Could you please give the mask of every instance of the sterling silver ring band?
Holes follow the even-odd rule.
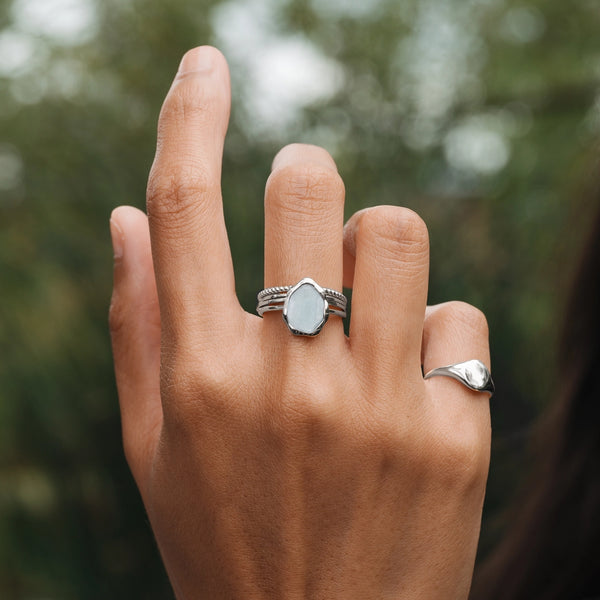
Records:
[[[470,389],[476,391],[489,393],[493,395],[495,391],[495,387],[489,370],[480,360],[470,360],[463,362],[454,364],[433,369],[423,376],[425,380],[435,376],[445,376],[450,377],[458,381]]]
[[[282,310],[283,318],[290,331],[296,335],[313,336],[319,333],[330,315],[335,315],[344,318],[346,315],[347,299],[341,292],[328,288],[323,288],[310,278],[305,278],[292,286],[281,286],[271,287],[261,290],[257,296],[257,313],[262,317],[266,312]]]

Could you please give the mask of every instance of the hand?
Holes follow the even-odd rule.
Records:
[[[354,286],[350,338],[345,337],[341,318],[332,315],[320,335],[310,338],[291,335],[278,313],[267,313],[263,319],[244,312],[236,299],[233,270],[223,217],[220,185],[222,153],[230,106],[230,87],[226,61],[215,49],[204,47],[190,51],[183,60],[160,114],[157,150],[148,185],[147,214],[127,206],[115,209],[111,222],[115,251],[115,278],[110,320],[126,456],[139,488],[176,595],[179,599],[340,598],[446,599],[467,597],[474,562],[489,458],[490,430],[488,399],[443,376],[424,381],[420,371],[476,357],[489,365],[486,321],[479,311],[465,304],[451,303],[426,310],[429,241],[425,225],[415,213],[399,207],[375,207],[355,214],[343,230],[344,187],[331,156],[317,146],[287,146],[276,156],[265,194],[265,287],[292,284],[309,275],[323,287]]]

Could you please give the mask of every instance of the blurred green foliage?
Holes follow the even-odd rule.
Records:
[[[224,157],[223,193],[240,299],[249,311],[262,281],[262,194],[273,155],[285,142],[304,141],[325,145],[336,158],[347,189],[347,216],[365,206],[385,203],[409,206],[421,214],[429,225],[432,250],[430,304],[457,298],[480,306],[489,317],[497,395],[493,402],[494,448],[482,542],[484,551],[497,537],[492,518],[509,498],[520,477],[524,434],[535,415],[552,399],[556,381],[554,350],[562,303],[586,225],[595,208],[590,189],[596,175],[596,141],[600,127],[600,6],[593,0],[571,3],[560,0],[371,0],[359,3],[348,0],[96,0],[0,0],[0,597],[9,599],[58,598],[169,598],[171,594],[141,504],[123,458],[106,318],[111,286],[110,210],[121,203],[144,207],[145,182],[154,151],[156,118],[182,53],[206,42],[221,47],[231,64],[234,97],[232,119]]]

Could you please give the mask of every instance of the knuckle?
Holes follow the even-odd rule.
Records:
[[[401,468],[408,462],[412,462],[413,455],[418,453],[414,450],[417,446],[413,432],[407,428],[399,427],[397,423],[388,418],[363,419],[363,446],[367,454],[380,456],[382,466],[389,470],[394,467]]]
[[[272,172],[268,180],[266,197],[269,203],[304,214],[313,214],[322,218],[321,211],[324,203],[341,202],[344,196],[344,184],[339,174],[330,168],[315,164],[296,164],[278,168]]]
[[[157,216],[171,216],[180,215],[196,205],[199,199],[218,193],[218,189],[214,182],[214,178],[204,169],[197,166],[175,165],[166,171],[161,168],[153,169],[148,181],[147,192],[147,210],[150,217]]]
[[[279,418],[282,430],[288,435],[296,437],[314,437],[335,431],[342,425],[343,421],[337,400],[340,396],[337,392],[337,384],[326,377],[317,375],[306,377],[300,382],[287,382],[284,386],[279,403]]]
[[[184,429],[193,426],[206,415],[222,417],[233,408],[232,398],[240,397],[241,378],[235,376],[231,364],[226,358],[213,353],[203,359],[199,357],[199,352],[189,345],[185,350],[180,349],[170,352],[164,350],[161,365],[161,394],[166,401],[164,405],[165,419],[172,423],[179,423]]]
[[[445,319],[455,323],[457,327],[471,331],[479,336],[489,337],[489,328],[486,316],[481,310],[469,304],[459,301],[454,301],[448,303],[435,313],[436,319]]]
[[[430,433],[406,418],[397,410],[390,411],[384,407],[377,411],[369,410],[369,414],[361,414],[358,430],[359,435],[354,435],[360,442],[364,455],[374,457],[378,460],[380,469],[384,472],[401,471],[406,473],[407,468],[416,478],[428,477],[431,471],[437,471],[437,454],[432,455]]]
[[[218,361],[210,361],[210,365],[203,361],[197,361],[191,351],[178,351],[163,359],[161,366],[161,382],[164,387],[164,391],[175,398],[177,402],[185,404],[202,396],[216,396],[225,392],[227,379],[221,375],[221,371],[218,367]]]
[[[489,327],[487,319],[483,312],[479,309],[466,303],[460,303],[457,313],[455,318],[462,324],[471,328],[476,332],[483,334],[487,337],[489,334]]]
[[[489,463],[489,436],[483,433],[477,425],[468,421],[463,421],[460,427],[452,426],[441,430],[436,437],[436,443],[431,444],[428,458],[430,466],[441,480],[446,488],[453,489],[469,489],[480,486],[486,479]]]
[[[382,259],[387,256],[395,260],[401,258],[405,261],[427,261],[429,252],[429,239],[427,227],[423,220],[414,211],[402,207],[388,206],[378,206],[364,212],[357,231],[358,243],[377,247]]]
[[[408,208],[393,206],[377,206],[365,211],[362,216],[359,230],[363,230],[365,234],[388,240],[394,243],[401,242],[429,246],[427,226],[418,214]]]

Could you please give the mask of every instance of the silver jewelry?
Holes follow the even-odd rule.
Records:
[[[283,318],[291,332],[296,335],[314,336],[319,333],[330,315],[336,315],[343,318],[346,316],[347,298],[341,293],[335,290],[321,287],[311,278],[305,278],[292,286],[281,286],[266,288],[259,292],[257,296],[257,313],[262,317],[265,312],[283,310]]]
[[[476,391],[487,392],[494,395],[495,387],[490,372],[486,366],[480,360],[471,360],[454,364],[433,369],[423,376],[425,380],[435,376],[448,376],[458,381],[470,389]]]

